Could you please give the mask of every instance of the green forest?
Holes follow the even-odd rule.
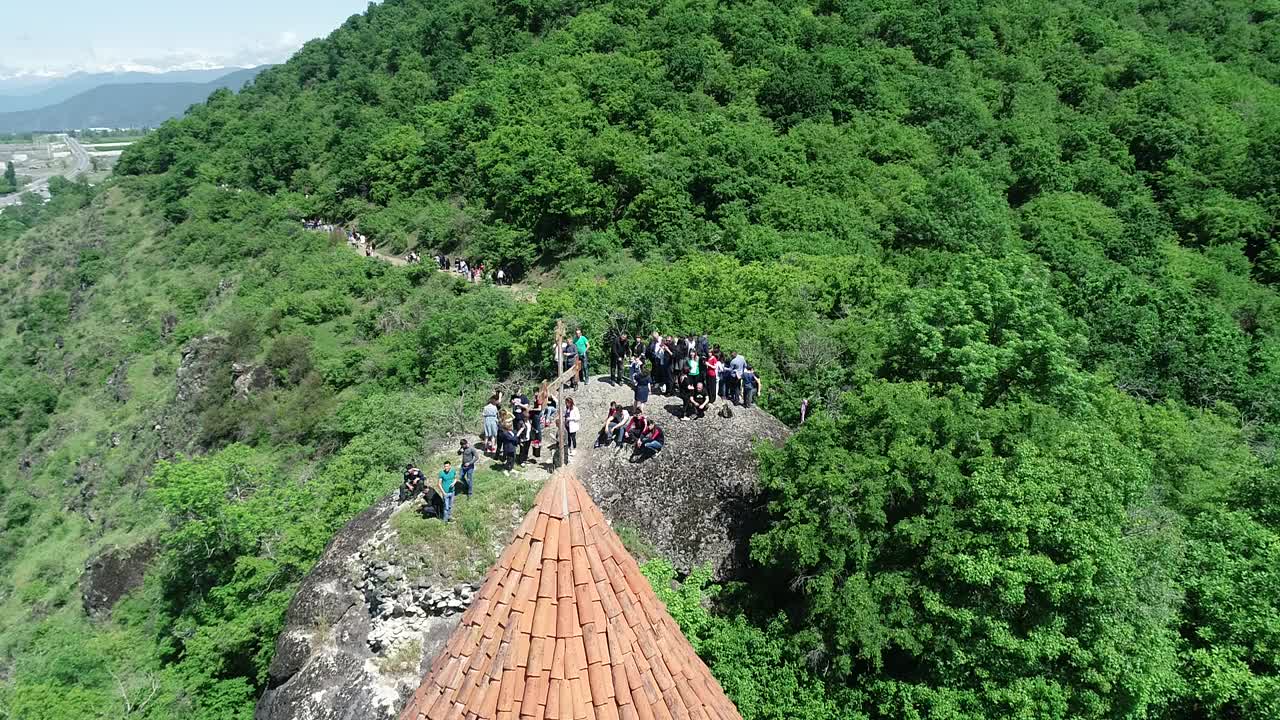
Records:
[[[822,0],[384,0],[236,93],[223,90],[128,148],[108,183],[51,182],[53,202],[5,209],[0,223],[0,718],[252,719],[291,595],[338,527],[397,486],[403,462],[435,438],[472,426],[489,388],[511,375],[543,373],[557,317],[602,338],[621,316],[634,328],[706,333],[750,356],[769,390],[762,405],[797,431],[785,447],[760,449],[767,506],[747,579],[718,586],[701,570],[681,580],[661,558],[646,567],[672,613],[747,720],[1051,719],[1272,720],[1280,715],[1280,1],[1213,0],[923,2]],[[417,267],[370,262],[302,221],[348,222],[388,253],[441,251],[512,268],[531,298]],[[106,617],[86,618],[78,587],[86,559],[107,546],[141,544],[155,549],[144,583]],[[215,368],[255,362],[271,369],[272,390],[245,398],[222,371],[192,392],[190,347]],[[816,409],[801,426],[802,399]]]

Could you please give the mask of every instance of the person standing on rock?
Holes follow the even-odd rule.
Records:
[[[568,463],[577,447],[577,435],[580,428],[581,416],[573,398],[567,398],[565,402],[564,420],[565,434],[565,443],[564,462]]]
[[[660,339],[653,347],[654,382],[661,387],[660,393],[667,396],[671,390],[671,379],[670,374],[671,358],[664,343]]]
[[[452,522],[452,512],[455,495],[454,494],[457,476],[457,471],[453,469],[450,462],[446,461],[438,477],[439,481],[438,488],[444,500],[443,520],[446,522]]]
[[[465,494],[470,497],[473,491],[474,473],[478,458],[478,454],[474,447],[471,447],[465,438],[460,441],[460,447],[459,451],[461,467],[460,480],[463,485]]]
[[[574,342],[578,358],[580,361],[579,377],[584,385],[589,384],[588,353],[590,343],[583,333],[581,329],[576,330],[576,338]]]
[[[577,347],[574,342],[566,339],[561,351],[562,357],[562,362],[561,373],[566,372],[573,368],[577,354]],[[576,389],[578,385],[578,375],[576,372],[571,378],[569,385],[571,389]]]
[[[629,356],[628,373],[629,384],[634,388],[638,378],[642,371],[643,365],[642,359],[638,356]]]
[[[745,367],[742,379],[742,388],[743,406],[750,408],[756,402],[762,391],[762,385],[752,365],[747,364]]]
[[[482,412],[485,449],[488,452],[496,452],[497,448],[497,440],[499,427],[498,420],[499,411],[498,407],[499,399],[497,395],[492,395]]]
[[[735,404],[740,404],[742,397],[742,381],[745,371],[746,365],[746,361],[742,354],[733,350],[730,354],[732,358],[729,363],[729,379],[730,381],[728,397]]]
[[[616,385],[621,383],[626,370],[630,345],[627,333],[623,332],[614,335],[610,344],[610,374],[611,382]]]
[[[649,401],[651,382],[650,376],[642,369],[640,369],[634,380],[634,401],[636,405],[642,405]]]
[[[696,353],[690,353],[687,359],[687,376],[694,382],[699,384],[702,380],[703,365],[701,357]]]
[[[503,464],[505,473],[510,473],[514,468],[514,463],[519,442],[518,438],[513,430],[513,422],[505,422],[501,424],[499,432],[499,457]]]
[[[533,420],[537,429],[545,426],[547,414],[547,401],[549,394],[549,382],[543,381],[534,395],[533,403],[531,409],[531,420]]]
[[[521,465],[527,463],[529,456],[529,452],[532,440],[532,423],[526,414],[523,410],[518,410],[514,418],[515,428],[515,432],[519,448],[516,462]]]
[[[718,348],[710,352],[704,363],[705,371],[705,385],[710,402],[713,403],[717,400],[718,382],[718,376],[722,368],[718,355]]]

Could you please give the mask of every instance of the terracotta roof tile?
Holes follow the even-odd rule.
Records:
[[[742,720],[738,713],[684,637],[586,491],[568,471],[560,471],[542,488],[532,509],[489,574],[471,606],[401,716],[403,720]]]

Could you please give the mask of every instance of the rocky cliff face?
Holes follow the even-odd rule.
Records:
[[[413,505],[400,505],[394,496],[386,498],[346,525],[299,589],[286,614],[286,626],[277,643],[277,653],[270,668],[271,685],[256,708],[255,717],[264,720],[368,720],[394,717],[458,622],[479,584],[416,579],[414,559],[401,549],[390,522],[397,512],[413,512]]]
[[[389,497],[353,520],[336,536],[291,603],[270,672],[271,684],[255,711],[256,720],[378,720],[395,718],[467,608],[483,567],[467,578],[422,578],[417,550],[398,541],[393,516],[410,510]],[[575,393],[583,419],[578,451],[570,465],[612,523],[685,570],[709,563],[722,578],[738,574],[745,561],[745,543],[759,514],[754,447],[757,442],[781,442],[789,434],[785,426],[761,411],[736,408],[732,419],[710,415],[699,420],[679,421],[677,400],[653,396],[647,410],[667,431],[667,448],[654,458],[633,464],[629,449],[591,448],[611,400],[631,404],[631,390],[596,381]],[[551,470],[549,465],[523,471],[530,483],[539,484]],[[515,512],[510,519],[512,530],[522,517]]]

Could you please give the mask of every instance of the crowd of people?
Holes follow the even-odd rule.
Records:
[[[610,368],[609,383],[629,385],[633,390],[632,404],[613,402],[594,440],[594,447],[631,448],[631,462],[642,462],[661,453],[667,440],[662,426],[644,410],[653,395],[680,398],[679,421],[703,419],[719,403],[721,416],[732,416],[731,404],[750,408],[760,397],[764,388],[754,368],[741,353],[711,344],[706,335],[678,337],[653,333],[647,337],[615,333],[607,341]],[[424,495],[423,513],[451,522],[456,495],[470,495],[474,485],[474,472],[481,452],[492,456],[504,472],[510,473],[518,465],[541,462],[545,430],[556,426],[563,443],[564,462],[570,463],[578,450],[578,437],[583,419],[574,397],[564,398],[564,407],[559,409],[550,381],[543,381],[534,393],[516,392],[508,399],[500,390],[490,396],[482,411],[482,435],[478,447],[463,439],[458,450],[459,466],[446,462],[432,485],[415,465],[406,468],[400,501]],[[554,348],[560,374],[576,369],[567,383],[571,389],[588,382],[592,344],[580,329],[573,338]],[[483,271],[460,262],[458,272]],[[448,259],[441,255],[435,260],[448,270]]]
[[[651,394],[680,398],[682,402],[681,420],[702,418],[716,402],[752,407],[763,394],[763,385],[753,365],[739,352],[711,344],[706,335],[681,337],[665,336],[655,331],[647,338],[638,335],[633,339],[625,332],[616,334],[609,342],[610,378],[615,384],[626,382],[634,389],[634,399],[638,406],[648,402]]]

